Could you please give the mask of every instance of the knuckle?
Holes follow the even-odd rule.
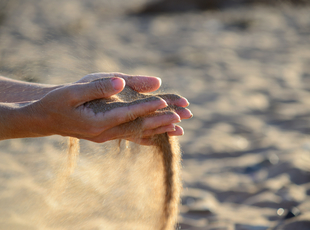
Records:
[[[128,105],[126,115],[126,120],[131,121],[135,120],[137,118],[137,114],[135,112],[130,105],[129,107]]]
[[[99,79],[101,80],[97,80],[95,84],[96,90],[96,91],[102,95],[106,95],[104,94],[106,93],[108,88],[106,82],[106,80],[104,79]]]

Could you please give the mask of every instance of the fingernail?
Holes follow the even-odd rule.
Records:
[[[177,123],[181,122],[181,119],[179,115],[175,114],[177,117],[178,118],[173,119],[172,123]]]
[[[167,107],[168,105],[166,101],[161,99],[162,100],[158,100],[162,103],[160,104],[158,109],[162,109]],[[163,104],[163,102],[164,102],[164,103]]]
[[[171,125],[168,127],[167,126],[166,132],[171,132],[176,131],[175,125],[173,124]]]
[[[160,84],[159,85],[163,84],[162,83],[162,82],[161,78],[157,77],[156,77],[159,81]]]
[[[183,105],[180,105],[186,107],[190,105],[188,104],[190,104],[186,98],[182,97],[180,100],[182,101],[180,103]]]
[[[189,101],[185,98],[184,97],[185,102],[186,100],[187,106],[190,105]]]
[[[192,112],[190,111],[189,110],[190,114],[190,117],[188,118],[192,118],[193,116]]]
[[[184,134],[184,129],[183,128],[179,126],[179,129],[181,129],[181,133],[177,134],[176,136],[183,136]]]
[[[112,77],[114,78],[111,78],[111,83],[114,89],[116,90],[120,90],[124,88],[125,84],[125,80],[121,78],[116,77]]]

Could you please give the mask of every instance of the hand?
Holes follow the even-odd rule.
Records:
[[[153,77],[132,76],[116,73],[110,73],[108,74],[100,73],[88,75],[75,83],[58,88],[50,92],[40,99],[25,106],[25,110],[30,114],[37,114],[34,118],[35,124],[31,130],[39,136],[43,136],[56,134],[90,140],[96,142],[102,142],[123,137],[130,139],[130,131],[124,132],[122,125],[139,117],[145,116],[167,106],[168,103],[162,99],[124,107],[116,108],[104,114],[100,113],[96,114],[90,109],[85,107],[85,103],[95,99],[106,98],[118,93],[123,90],[125,84],[140,92],[152,92],[160,87],[160,79]],[[183,119],[191,117],[191,112],[185,109],[181,112],[166,114],[145,118],[142,123],[143,136],[142,140],[154,134],[167,132],[171,135],[182,135],[183,131],[181,127],[173,125]],[[180,98],[169,103],[185,108],[188,104],[187,99]]]
[[[160,87],[161,83],[161,79],[156,77],[134,76],[124,74],[120,73],[95,73],[85,76],[76,83],[83,82],[90,82],[99,79],[109,77],[119,77],[124,79],[127,85],[136,91],[140,93],[147,93],[152,92],[156,90]],[[181,107],[175,111],[180,116],[180,121],[184,119],[188,119],[192,117],[192,113],[187,109],[180,109],[189,106],[188,102],[185,98],[178,96],[170,97],[165,94],[157,96],[162,97],[169,105]],[[168,136],[180,136],[184,134],[184,130],[179,125],[170,124],[169,125],[147,130],[143,133],[145,137],[154,135],[155,134],[160,134],[168,131]],[[140,143],[149,143],[149,138],[143,138]],[[153,119],[149,119],[151,123]],[[129,141],[133,139],[128,138]],[[162,119],[160,116],[158,119]]]
[[[128,75],[120,73],[93,73],[88,75],[87,75],[76,82],[77,83],[87,83],[91,82],[95,80],[106,78],[116,77],[124,79],[126,84],[127,85],[136,91],[140,93],[146,93],[156,91],[161,85],[161,79],[156,77],[144,76],[136,76]]]

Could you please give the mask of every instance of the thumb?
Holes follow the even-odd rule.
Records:
[[[78,84],[76,84],[72,85],[72,91],[71,104],[77,107],[78,106],[83,104],[89,101],[97,99],[106,98],[116,94],[120,92],[124,89],[125,85],[125,80],[121,78],[115,77],[111,77],[113,78],[104,78],[95,80],[88,83]]]

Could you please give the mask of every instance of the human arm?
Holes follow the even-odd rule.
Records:
[[[86,76],[76,83],[59,86],[30,85],[26,87],[27,90],[34,86],[37,89],[41,89],[38,94],[34,95],[38,100],[28,102],[21,100],[13,100],[21,103],[4,103],[0,104],[0,139],[46,136],[56,134],[66,136],[71,136],[98,142],[102,142],[113,139],[126,137],[126,133],[121,128],[121,124],[134,120],[138,117],[147,115],[168,105],[163,99],[155,101],[143,103],[126,107],[113,109],[104,115],[100,114],[95,114],[84,106],[85,102],[96,99],[108,97],[118,93],[123,89],[126,84],[138,91],[143,92],[148,92],[156,90],[160,85],[160,81],[158,78],[135,76],[130,76],[117,73],[110,74],[95,74]],[[173,125],[183,119],[189,118],[192,114],[186,110],[181,113],[164,114],[160,116],[146,118],[143,122],[142,129],[146,136],[159,133],[167,132],[171,135],[182,135],[183,131],[181,127]],[[184,99],[172,102],[179,106],[184,107],[189,103]],[[22,82],[17,85],[11,87],[16,88],[21,87]],[[41,92],[50,90],[47,94],[42,96]],[[101,80],[93,81],[97,79]]]
[[[37,100],[41,98],[49,92],[57,88],[61,87],[61,85],[55,85],[43,84],[20,81],[0,76],[0,102],[12,103],[16,102]]]

